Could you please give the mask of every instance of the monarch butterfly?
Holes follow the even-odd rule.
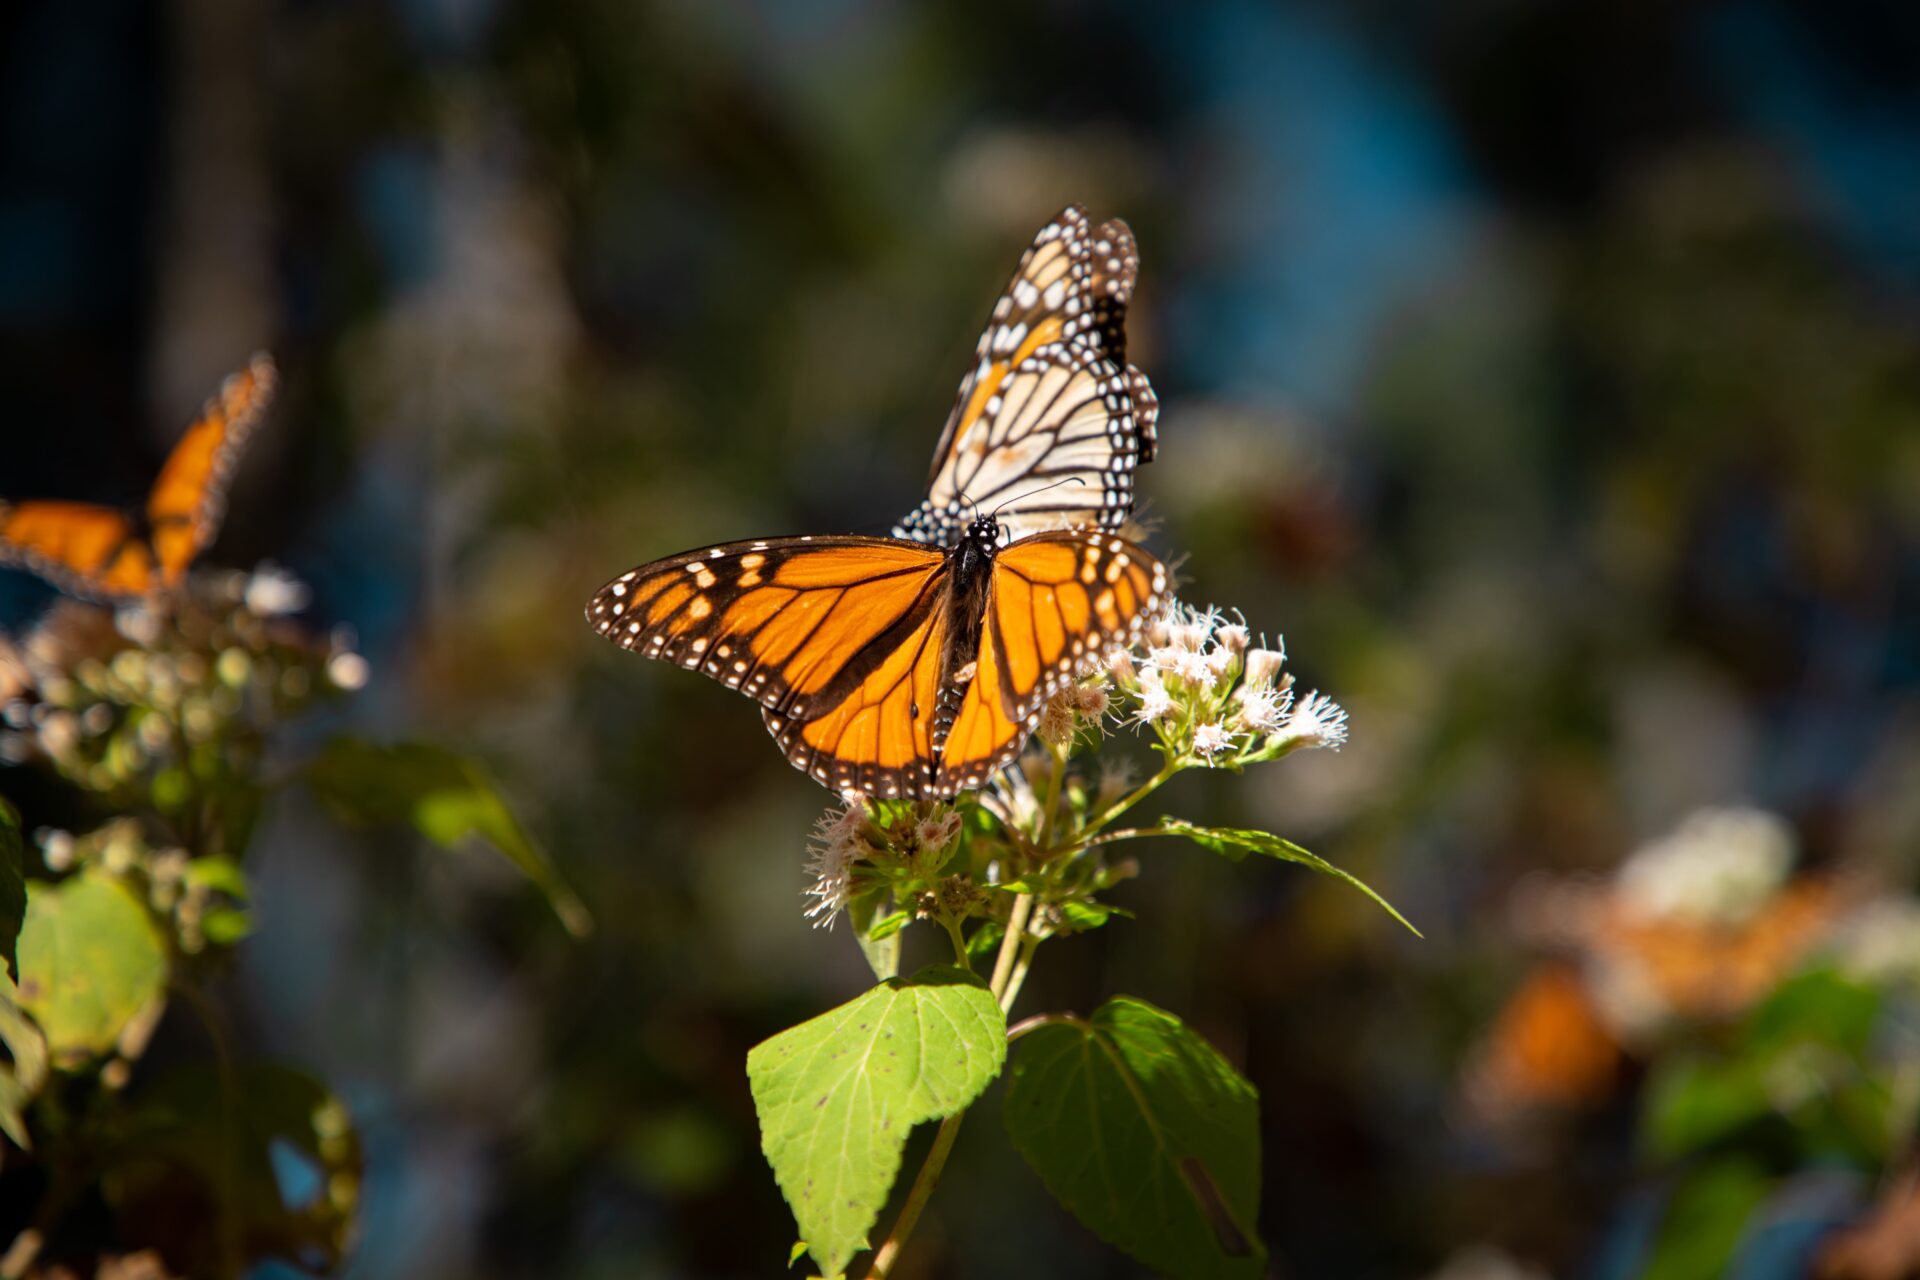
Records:
[[[1128,517],[1134,465],[1152,456],[1157,405],[1143,375],[1124,363],[1124,321],[1139,263],[1130,231],[1116,220],[1089,234],[1085,213],[1072,206],[1042,228],[997,305],[936,451],[928,498],[896,527],[896,537],[810,536],[722,544],[643,565],[606,584],[587,606],[587,618],[599,633],[622,647],[706,673],[761,703],[763,720],[792,764],[834,790],[917,799],[946,797],[981,784],[1019,753],[1047,698],[1085,666],[1132,640],[1164,601],[1168,572],[1152,554],[1112,533]]]
[[[1126,362],[1125,321],[1140,265],[1134,238],[1125,221],[1109,220],[1091,232],[1084,210],[1070,205],[1040,230],[992,311],[935,450],[925,501],[895,527],[894,535],[942,546],[951,545],[964,528],[967,503],[1000,511],[1002,536],[1008,540],[1045,528],[1088,523],[1115,530],[1125,523],[1131,508],[1134,468],[1155,456],[1158,402],[1144,374]]]
[[[14,565],[36,573],[70,594],[96,600],[122,600],[176,588],[190,564],[214,538],[224,514],[225,492],[243,446],[262,417],[275,389],[276,375],[271,359],[263,353],[225,380],[168,456],[142,508],[127,510],[69,501],[37,500],[0,505],[0,565]]]

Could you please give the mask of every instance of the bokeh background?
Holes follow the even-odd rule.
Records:
[[[285,392],[242,467],[215,563],[281,562],[314,587],[312,618],[355,628],[373,678],[334,718],[368,736],[427,733],[488,758],[599,924],[576,942],[503,865],[424,856],[403,837],[340,834],[296,791],[276,801],[249,856],[259,913],[229,991],[250,1054],[305,1062],[347,1096],[369,1152],[355,1277],[764,1276],[782,1267],[793,1229],[760,1156],[742,1064],[747,1047],[869,981],[848,935],[801,919],[804,834],[829,797],[780,761],[751,710],[718,686],[617,653],[586,629],[582,603],[612,573],[685,547],[761,533],[880,530],[908,506],[988,305],[1034,228],[1068,200],[1134,224],[1144,260],[1131,349],[1162,395],[1161,457],[1140,479],[1157,550],[1185,557],[1186,598],[1237,608],[1351,711],[1351,744],[1243,777],[1184,778],[1166,804],[1187,817],[1274,829],[1366,877],[1426,931],[1414,940],[1357,896],[1295,870],[1157,847],[1122,900],[1141,917],[1048,949],[1022,1007],[1084,1009],[1125,990],[1187,1015],[1263,1092],[1265,1234],[1283,1277],[1813,1275],[1837,1236],[1910,1222],[1919,930],[1907,901],[1920,861],[1920,15],[1899,6],[1724,0],[1658,5],[1489,0],[1474,4],[628,3],[623,0],[23,0],[0,11],[0,494],[132,499],[202,396],[259,346],[279,355]],[[1137,1273],[1055,1208],[988,1119],[970,1124],[902,1275],[1107,1277]],[[1886,1113],[1850,1139],[1805,1119],[1839,1076],[1770,1063],[1754,1116],[1689,1147],[1684,1072],[1738,1057],[1754,1002],[1822,964],[1875,991],[1879,1015],[1839,1072]],[[1619,866],[1703,809],[1740,804],[1778,816],[1792,869],[1735,841],[1702,854],[1748,895],[1610,927]],[[1826,914],[1772,946],[1769,910],[1812,885]],[[26,628],[48,593],[0,574],[4,618]],[[1845,947],[1874,908],[1887,945],[1849,970]],[[59,808],[43,783],[0,770],[27,815]],[[1660,966],[1685,965],[1716,998],[1689,1004]]]

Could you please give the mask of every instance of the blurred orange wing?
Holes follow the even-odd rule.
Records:
[[[149,589],[152,576],[151,552],[122,513],[107,507],[64,501],[32,501],[14,505],[0,504],[0,563],[28,569],[69,593],[90,598],[139,594]]]
[[[974,681],[968,687],[942,751],[933,791],[944,796],[980,785],[1019,753],[1046,699],[1081,672],[1132,641],[1164,602],[1167,580],[1165,565],[1136,544],[1088,528],[1037,534],[1007,546],[997,555]]]
[[[170,454],[146,501],[154,557],[163,586],[176,585],[193,559],[215,538],[224,512],[226,491],[241,451],[261,419],[276,387],[276,374],[270,358],[263,353],[255,356],[248,367],[229,376]]]

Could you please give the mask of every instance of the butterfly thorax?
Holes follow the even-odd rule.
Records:
[[[969,524],[964,535],[948,552],[951,568],[947,584],[949,606],[946,615],[949,621],[941,667],[941,677],[930,738],[936,755],[943,746],[976,674],[982,627],[986,616],[995,556],[999,549],[1000,526],[994,516],[982,516]]]

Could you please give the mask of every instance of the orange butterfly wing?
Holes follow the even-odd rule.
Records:
[[[151,555],[123,514],[109,507],[62,501],[31,501],[15,505],[0,505],[0,563],[26,568],[72,594],[90,597],[120,594],[138,594],[145,590],[151,575]]]
[[[241,451],[265,412],[278,383],[271,358],[259,353],[246,368],[229,376],[173,449],[149,494],[147,509],[155,558],[163,585],[176,586],[191,561],[213,540],[224,513],[225,493]]]

